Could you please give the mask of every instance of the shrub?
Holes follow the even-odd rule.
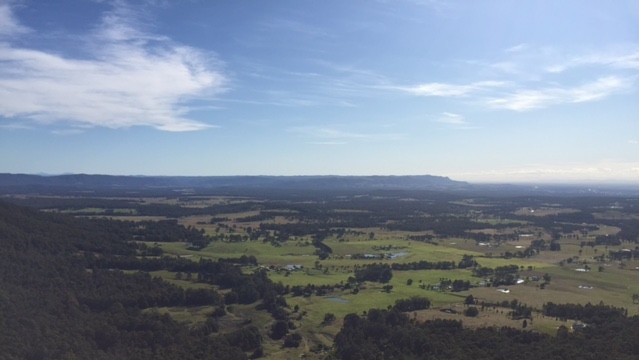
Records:
[[[474,306],[469,306],[464,312],[465,315],[469,317],[475,317],[479,314],[479,310]]]

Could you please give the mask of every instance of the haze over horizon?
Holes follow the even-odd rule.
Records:
[[[0,0],[0,172],[19,173],[193,176],[245,175],[432,175],[470,182],[602,182],[639,183],[639,1],[560,1],[517,2],[492,0],[481,2],[430,0],[301,2],[297,1],[257,2],[166,1]]]

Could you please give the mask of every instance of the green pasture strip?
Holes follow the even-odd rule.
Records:
[[[616,263],[609,266],[604,266],[603,272],[598,272],[598,265],[592,263],[590,272],[581,272],[573,270],[577,267],[567,267],[550,269],[548,273],[552,275],[552,279],[550,288],[561,291],[568,296],[556,301],[566,303],[579,303],[584,304],[588,302],[596,304],[602,301],[606,304],[628,309],[629,314],[639,314],[639,307],[632,302],[632,295],[636,293],[639,288],[639,272],[635,270],[618,269]],[[593,288],[580,288],[580,286]]]
[[[483,223],[491,225],[526,225],[530,223],[529,221],[521,220],[510,219],[488,218],[481,218],[476,220],[476,222]]]
[[[271,280],[275,282],[280,282],[285,285],[296,286],[305,286],[310,284],[318,286],[325,285],[339,285],[341,282],[346,283],[349,276],[353,274],[343,273],[333,273],[325,274],[321,271],[308,268],[309,269],[298,270],[289,272],[288,276],[286,275],[286,271],[271,271],[267,274]]]
[[[553,266],[553,265],[539,261],[534,261],[537,259],[534,257],[524,259],[520,258],[512,258],[508,259],[495,257],[487,258],[489,257],[475,257],[475,259],[479,265],[483,267],[494,268],[502,266],[515,265],[520,266],[520,270],[523,265],[524,270],[528,270],[528,266],[532,266],[533,270],[540,271],[546,271],[544,270]]]
[[[186,274],[182,273],[182,280],[178,280],[176,277],[177,273],[166,270],[150,271],[150,275],[154,277],[160,277],[165,281],[172,284],[179,286],[185,289],[210,289],[212,286],[208,284],[195,281],[197,278],[197,274],[192,274],[192,281],[185,280]]]
[[[214,242],[200,252],[203,256],[216,259],[220,258],[239,257],[243,255],[257,257],[259,265],[270,266],[276,266],[283,267],[287,265],[302,265],[305,267],[311,267],[318,260],[314,253],[316,249],[311,246],[297,246],[293,243],[285,244],[281,246],[274,246],[269,243],[264,243],[260,241],[255,241],[251,242],[228,243],[224,242]]]
[[[626,285],[636,283],[636,274],[612,274],[599,273],[595,270],[588,273],[583,273],[568,269],[548,268],[548,272],[551,276],[551,282],[541,289],[540,285],[543,281],[535,282],[531,281],[523,284],[510,286],[502,286],[498,288],[490,287],[478,287],[467,291],[481,301],[493,302],[510,301],[514,299],[540,310],[544,303],[551,302],[560,304],[571,303],[584,305],[588,303],[595,304],[602,302],[607,305],[628,309],[629,315],[638,314],[639,308],[632,301],[633,288]],[[510,292],[505,294],[496,290],[507,287]]]
[[[472,271],[465,269],[455,269],[453,270],[429,270],[393,271],[393,277],[389,283],[398,289],[406,287],[412,295],[414,293],[416,294],[424,290],[419,288],[419,284],[430,285],[437,285],[440,283],[440,279],[458,280],[469,281],[471,285],[474,285],[483,279],[472,276]],[[409,279],[413,280],[412,285],[406,285]]]
[[[334,313],[339,320],[349,313],[355,313],[360,314],[371,309],[385,309],[389,306],[394,305],[397,300],[408,298],[412,296],[420,296],[425,297],[431,300],[433,306],[439,306],[452,303],[463,302],[463,298],[459,294],[424,290],[415,286],[411,288],[406,286],[395,286],[389,294],[383,290],[383,284],[371,283],[366,283],[361,289],[358,294],[353,294],[351,290],[339,291],[320,297],[316,296],[304,297],[288,297],[287,301],[291,307],[298,305],[301,311],[307,311],[307,320],[314,324],[321,324],[326,313]]]
[[[459,261],[463,255],[479,255],[484,254],[477,251],[474,252],[446,246],[430,244],[430,243],[400,239],[367,240],[357,241],[348,241],[340,242],[333,239],[323,242],[333,250],[332,256],[343,256],[355,254],[387,254],[406,253],[406,255],[397,258],[393,261],[402,262],[413,262],[422,260],[434,262],[441,261]],[[384,247],[387,246],[395,247],[394,249],[386,250],[375,250],[374,248]]]

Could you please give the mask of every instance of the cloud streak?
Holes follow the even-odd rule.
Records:
[[[192,100],[204,100],[225,90],[226,77],[220,72],[212,69],[213,59],[197,49],[177,44],[164,37],[143,32],[136,27],[136,14],[129,9],[120,7],[104,15],[101,25],[89,35],[89,43],[100,44],[91,48],[91,57],[82,59],[16,46],[0,37],[0,116],[7,118],[26,118],[39,123],[51,123],[62,122],[82,127],[125,128],[135,126],[147,126],[166,131],[192,131],[206,128],[211,126],[188,118],[189,107],[188,102]],[[0,31],[13,38],[29,30],[15,21],[9,26],[3,25]],[[14,19],[7,5],[0,8],[0,19]]]
[[[613,76],[600,78],[590,83],[579,86],[566,88],[555,87],[551,87],[539,89],[529,89],[517,90],[504,96],[487,100],[486,104],[490,107],[498,109],[506,109],[516,111],[525,111],[547,107],[553,105],[572,103],[580,103],[600,100],[614,93],[629,87],[630,84],[628,80]]]
[[[401,134],[391,133],[370,133],[345,131],[334,127],[322,126],[303,126],[299,127],[294,127],[287,129],[288,132],[298,134],[315,139],[311,142],[312,144],[329,145],[341,145],[356,141],[378,141],[397,140],[403,137]]]
[[[11,7],[7,4],[0,4],[0,40],[2,37],[9,36],[27,33],[31,30],[26,27],[21,25],[18,20],[14,16]]]
[[[440,123],[445,124],[450,127],[456,129],[467,130],[475,128],[470,125],[463,115],[448,112],[444,112],[437,118],[433,121]]]
[[[639,75],[639,51],[636,46],[629,46],[581,55],[565,56],[550,48],[536,48],[526,44],[520,44],[504,50],[505,58],[494,62],[474,61],[463,61],[464,65],[477,67],[477,74],[486,80],[458,83],[428,82],[411,86],[397,86],[388,88],[423,97],[441,97],[457,99],[489,109],[507,110],[520,112],[546,108],[557,105],[585,103],[599,101],[613,95],[633,88]],[[583,83],[576,83],[576,79],[585,79]]]
[[[400,89],[418,96],[449,97],[456,97],[465,96],[484,91],[497,87],[501,87],[505,85],[505,82],[495,81],[483,81],[463,85],[442,83],[435,82],[422,84],[410,87],[405,87]]]
[[[634,182],[639,176],[639,162],[625,162],[603,161],[598,163],[580,164],[542,165],[532,165],[524,167],[477,172],[466,172],[455,174],[456,178],[465,179],[470,181],[491,182],[497,181],[506,182],[554,182],[563,181],[567,182],[572,181],[603,181],[613,179],[618,182]]]

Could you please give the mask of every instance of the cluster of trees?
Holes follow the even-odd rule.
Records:
[[[561,319],[566,319],[579,320],[589,324],[600,324],[625,318],[627,315],[627,310],[623,308],[618,308],[601,303],[594,305],[589,303],[585,305],[577,304],[557,304],[550,302],[543,305],[542,311],[544,315],[554,317]]]
[[[519,270],[519,266],[515,265],[507,265],[505,266],[500,266],[495,268],[485,267],[477,267],[473,269],[473,275],[477,277],[486,278],[490,278],[490,281],[493,286],[512,285],[516,283]]]
[[[314,294],[317,296],[323,296],[334,291],[335,286],[331,285],[322,285],[308,284],[305,286],[297,285],[290,287],[290,294],[293,296],[298,296],[309,297]],[[346,286],[343,286],[344,289]]]
[[[395,302],[394,308],[402,312],[409,312],[413,311],[426,309],[430,308],[431,304],[430,299],[423,297],[416,296],[406,299],[400,299]]]
[[[456,268],[456,263],[453,261],[446,261],[432,262],[421,260],[417,262],[403,263],[392,263],[391,266],[392,270],[402,271],[419,270],[451,270]]]
[[[470,281],[457,279],[453,280],[445,278],[441,278],[439,286],[440,290],[445,290],[449,289],[454,292],[469,290],[471,287]]]
[[[582,331],[570,333],[564,326],[559,329],[556,336],[545,335],[535,332],[507,327],[484,327],[476,329],[464,328],[461,321],[447,320],[435,320],[422,323],[415,322],[396,308],[388,310],[371,309],[363,316],[351,313],[345,317],[343,327],[335,338],[335,350],[332,358],[349,360],[380,359],[456,359],[464,360],[489,359],[554,359],[579,360],[584,358],[635,359],[639,351],[639,344],[635,341],[639,333],[639,318],[615,317],[601,323],[596,327],[586,327]],[[599,318],[604,318],[605,314],[599,314]]]
[[[355,269],[354,274],[355,279],[359,282],[370,281],[374,282],[387,283],[391,280],[393,275],[390,264],[378,264],[376,263],[368,265],[359,267]]]

